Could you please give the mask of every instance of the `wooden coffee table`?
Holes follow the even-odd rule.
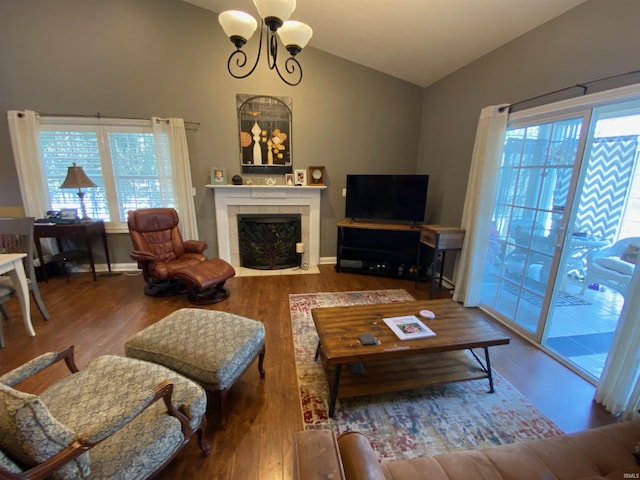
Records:
[[[337,398],[406,390],[431,385],[487,378],[489,383],[489,392],[493,394],[494,388],[489,353],[489,346],[509,344],[510,339],[484,319],[479,309],[464,307],[450,299],[415,302],[312,309],[312,315],[319,338],[316,360],[320,357],[326,370],[330,388],[329,416],[333,417]],[[422,308],[435,312],[435,318],[430,320],[420,319],[437,334],[431,337],[401,341],[384,322],[383,318],[417,314]],[[379,345],[362,346],[357,337],[363,333],[372,333],[379,339]],[[474,348],[484,349],[484,361],[474,352]],[[465,350],[469,350],[473,356],[466,355]]]

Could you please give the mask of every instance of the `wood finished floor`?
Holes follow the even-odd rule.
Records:
[[[403,288],[418,300],[428,299],[428,284],[420,284],[416,290],[413,282],[379,277],[335,272],[331,265],[321,265],[320,274],[232,278],[227,283],[232,295],[225,301],[205,308],[226,311],[262,321],[266,327],[266,378],[261,381],[255,365],[232,388],[228,396],[229,424],[225,431],[214,431],[215,419],[210,418],[207,437],[212,445],[212,454],[207,458],[202,457],[193,440],[157,478],[164,479],[291,480],[293,463],[292,434],[303,428],[297,387],[288,299],[289,293],[301,293]],[[27,337],[16,298],[5,304],[12,319],[2,322],[7,347],[0,350],[0,373],[4,373],[42,353],[75,345],[77,365],[81,368],[91,359],[102,354],[124,354],[124,343],[127,338],[179,308],[192,306],[185,297],[154,298],[143,295],[144,280],[138,274],[100,274],[96,283],[89,274],[74,274],[68,277],[55,277],[39,284],[42,296],[51,316],[51,321],[44,321],[32,301],[32,318],[37,337]],[[592,402],[593,386],[506,328],[512,339],[509,345],[491,348],[493,367],[528,398],[534,405],[567,433],[615,422],[602,408]],[[64,368],[55,368],[46,374],[22,383],[19,388],[36,394],[65,373]]]

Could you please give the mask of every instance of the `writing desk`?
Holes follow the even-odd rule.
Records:
[[[93,274],[94,281],[97,281],[92,246],[92,237],[101,236],[109,272],[111,271],[110,259],[107,240],[104,223],[101,219],[97,221],[83,222],[67,224],[45,223],[34,223],[34,237],[39,260],[42,267],[43,277],[46,281],[46,271],[40,242],[40,238],[56,238],[59,250],[63,252],[61,238],[77,238],[84,239],[88,256],[90,261],[90,267]]]

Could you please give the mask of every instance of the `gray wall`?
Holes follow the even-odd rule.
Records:
[[[322,195],[321,256],[335,256],[335,224],[344,214],[344,200],[341,195],[346,173],[430,173],[427,222],[460,224],[477,119],[481,108],[490,104],[510,103],[572,85],[640,68],[640,30],[637,26],[640,4],[637,0],[592,0],[502,47],[424,90],[308,47],[300,56],[305,78],[299,87],[287,87],[262,65],[247,80],[235,80],[226,73],[226,61],[233,48],[217,24],[216,14],[176,0],[0,0],[0,111],[27,108],[46,113],[96,114],[147,118],[153,115],[179,117],[201,124],[188,134],[200,237],[209,243],[208,255],[217,254],[212,193],[205,188],[211,165],[227,166],[229,176],[240,172],[235,111],[235,93],[252,93],[293,97],[293,168],[326,165],[329,188]],[[21,205],[6,121],[0,123],[0,207]],[[111,235],[109,240],[116,262],[128,262],[129,241],[126,235]],[[603,82],[593,86],[592,91],[640,81],[637,75],[614,82]]]
[[[227,167],[229,177],[240,172],[235,97],[237,93],[289,96],[293,101],[293,141],[292,150],[294,169],[325,164],[328,186],[322,195],[321,256],[336,256],[336,224],[344,214],[344,199],[341,195],[346,173],[414,173],[417,159],[423,89],[308,47],[298,56],[304,70],[304,81],[297,87],[286,86],[262,62],[248,80],[233,80],[226,71],[226,61],[233,48],[219,26],[216,14],[177,0],[0,0],[0,111],[29,108],[42,113],[79,114],[149,118],[153,115],[175,117],[201,123],[197,130],[187,132],[200,238],[209,243],[208,255],[217,255],[213,193],[206,188],[211,165]],[[6,120],[0,123],[0,207],[22,205]],[[127,234],[113,234],[108,237],[113,262],[129,262],[130,243]]]
[[[420,150],[417,173],[428,173],[432,175],[428,202],[431,222],[460,225],[475,133],[480,111],[484,106],[516,102],[570,86],[640,69],[640,29],[637,24],[640,17],[640,2],[636,0],[591,0],[496,50],[426,89],[424,94]],[[613,81],[600,82],[590,86],[589,92],[640,82],[640,75],[632,75]],[[545,102],[561,100],[567,95],[546,98]],[[571,94],[581,94],[581,89],[574,89]],[[535,106],[530,102],[526,107]]]

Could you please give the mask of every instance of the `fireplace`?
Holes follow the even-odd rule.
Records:
[[[250,214],[237,216],[240,259],[241,267],[265,270],[275,270],[298,266],[299,262],[295,246],[301,242],[301,223],[299,214],[286,215],[282,214],[272,215]]]
[[[307,264],[311,267],[317,267],[320,259],[320,208],[321,194],[326,186],[286,186],[278,185],[274,186],[258,185],[206,185],[214,191],[218,256],[228,262],[235,267],[241,267],[237,219],[239,215],[253,214],[272,215],[280,215],[299,214],[301,221],[301,241],[303,252],[302,262]]]

